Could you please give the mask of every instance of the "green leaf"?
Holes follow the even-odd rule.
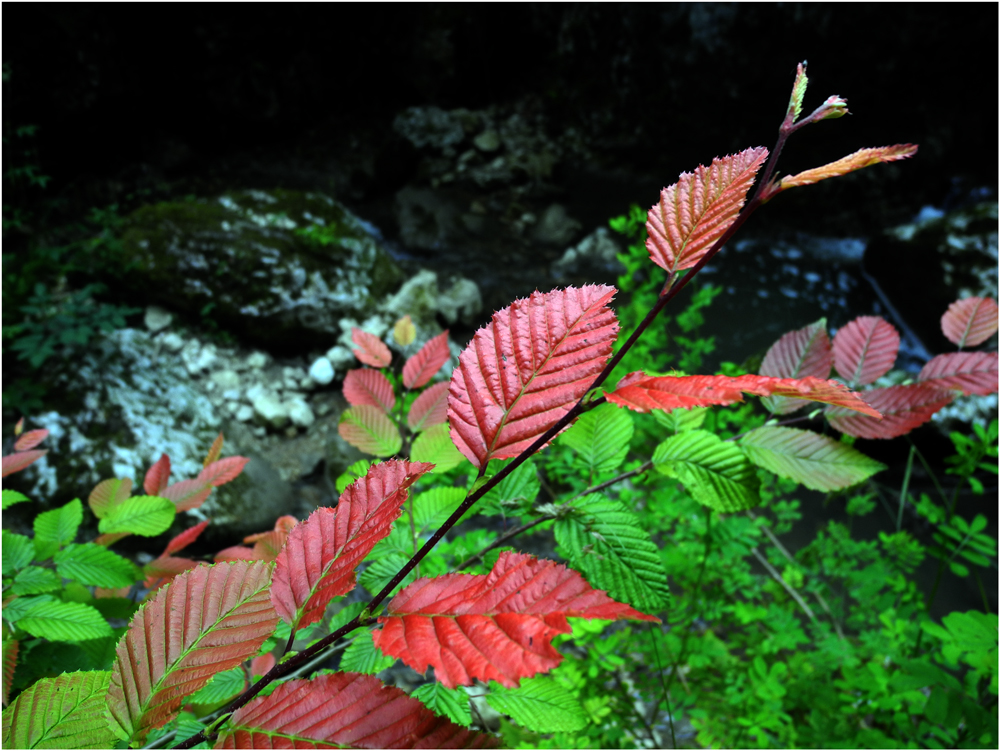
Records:
[[[355,672],[373,675],[392,666],[396,662],[395,658],[385,655],[374,645],[371,631],[364,629],[344,651],[339,666],[339,671]]]
[[[378,407],[371,405],[351,406],[342,414],[338,428],[339,433],[347,442],[366,453],[381,457],[389,457],[398,453],[402,446],[402,438],[397,427],[387,414]]]
[[[507,689],[492,680],[487,700],[491,707],[501,713],[509,716],[520,725],[535,732],[579,731],[588,725],[587,715],[572,692],[546,676],[540,676],[523,680],[516,689]]]
[[[559,437],[560,442],[576,451],[584,465],[591,474],[614,471],[625,459],[633,433],[633,423],[631,415],[625,410],[610,404],[604,404],[580,416],[575,423]]]
[[[457,508],[467,495],[464,488],[439,486],[419,493],[413,498],[414,522],[418,534],[428,531],[435,531]],[[397,523],[404,525],[407,521],[407,513],[405,507],[402,519]]]
[[[682,482],[691,496],[704,505],[722,512],[731,513],[748,509],[759,504],[759,480],[753,467],[738,446],[706,431],[696,430],[678,434],[661,443],[655,450],[652,460],[657,470]]]
[[[33,559],[35,552],[31,539],[23,535],[17,534],[4,529],[2,533],[2,550],[0,554],[2,558],[2,576],[11,576],[15,573],[29,564]]]
[[[17,503],[29,501],[31,499],[19,492],[14,490],[2,489],[2,510],[5,510],[9,507]]]
[[[924,708],[924,714],[928,719],[937,724],[943,724],[947,715],[948,699],[946,690],[940,686],[934,686]]]
[[[652,410],[655,421],[674,433],[678,433],[696,429],[700,427],[704,421],[709,410],[703,407],[698,407],[687,409],[676,409],[668,412],[661,410]]]
[[[486,515],[517,515],[528,510],[536,498],[541,487],[536,466],[532,459],[528,459],[519,466],[481,498],[479,502],[470,510],[468,515],[479,513]],[[491,478],[514,460],[512,459],[490,462],[484,480]]]
[[[62,589],[62,583],[53,571],[36,566],[29,566],[17,573],[10,591],[17,595],[26,595],[37,594]]]
[[[54,641],[77,642],[109,636],[111,632],[110,626],[96,609],[88,605],[78,603],[50,602],[37,603],[24,612],[18,623],[19,627],[33,636],[44,638]]]
[[[423,703],[436,714],[447,718],[456,724],[466,727],[470,727],[472,719],[469,704],[469,697],[465,689],[461,687],[450,689],[437,682],[433,682],[419,687],[410,695]]]
[[[764,426],[751,431],[742,438],[740,443],[748,458],[756,465],[802,484],[810,489],[824,492],[842,489],[864,481],[877,472],[886,469],[885,465],[834,439],[809,431],[783,427]]]
[[[368,470],[372,466],[372,462],[365,460],[359,460],[348,467],[346,471],[337,478],[335,485],[338,493],[342,493],[348,486],[358,479],[365,476]]]
[[[639,519],[622,504],[597,494],[590,494],[574,501],[571,514],[556,521],[554,530],[557,543],[562,548],[559,552],[570,560],[572,567],[584,574],[586,580],[596,588],[605,590],[614,599],[625,602],[646,613],[660,612],[667,607],[670,598],[667,575],[657,548],[646,531],[640,526]]]
[[[243,692],[247,686],[247,677],[243,667],[239,666],[217,674],[206,685],[189,697],[185,703],[214,705],[230,699]]]
[[[373,558],[365,570],[359,577],[358,581],[364,588],[374,595],[382,590],[409,559],[409,556],[394,552],[386,555],[378,555]],[[411,571],[403,581],[402,585],[410,584],[415,578],[415,572]]]
[[[151,537],[159,535],[169,529],[176,515],[176,507],[171,500],[154,496],[135,496],[108,510],[107,514],[99,523],[98,529],[103,534],[126,532],[142,536]]]
[[[131,562],[103,546],[94,543],[73,544],[56,553],[54,560],[60,576],[78,581],[83,584],[115,589],[130,586],[142,578],[136,568]]]
[[[120,738],[111,730],[110,716],[105,698],[111,675],[107,670],[64,674],[53,678],[43,678],[19,695],[13,704],[3,712],[3,732],[2,739],[4,748],[90,749],[114,748]]]
[[[410,460],[416,462],[428,462],[435,465],[432,473],[446,472],[459,465],[465,458],[458,450],[452,441],[450,434],[450,428],[446,422],[433,426],[419,434],[414,440],[410,454]]]

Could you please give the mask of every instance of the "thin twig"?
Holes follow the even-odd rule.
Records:
[[[813,612],[797,592],[783,579],[781,575],[760,552],[755,546],[751,551],[768,572],[786,591],[796,602],[812,621],[818,623],[818,620]]]

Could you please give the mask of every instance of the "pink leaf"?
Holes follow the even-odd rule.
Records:
[[[146,578],[143,586],[151,591],[155,591],[171,582],[177,576],[202,564],[196,560],[165,555],[155,559],[142,568]]]
[[[168,544],[163,555],[171,555],[181,550],[194,542],[209,524],[210,520],[207,519],[188,529],[174,537]]]
[[[410,430],[416,433],[438,424],[446,422],[448,413],[448,403],[449,383],[443,382],[434,385],[425,390],[413,403],[408,415],[407,422]]]
[[[407,389],[419,388],[429,382],[450,357],[450,350],[448,344],[448,330],[426,342],[420,350],[406,361],[402,373],[403,382]]]
[[[343,412],[338,427],[339,435],[349,443],[364,452],[379,457],[390,457],[399,452],[402,447],[402,438],[396,425],[379,407],[368,405],[352,406]]]
[[[602,591],[593,589],[580,574],[558,563],[508,551],[501,553],[490,575],[450,574],[433,579],[419,579],[404,589],[388,604],[386,614],[378,619],[384,628],[373,633],[375,645],[385,654],[399,658],[422,674],[433,665],[436,679],[448,688],[471,684],[475,680],[495,680],[506,686],[516,686],[519,680],[556,667],[562,658],[550,643],[555,634],[572,632],[566,617],[615,620],[628,619],[659,622],[659,619],[612,600]]]
[[[248,457],[235,456],[215,461],[205,466],[198,476],[197,481],[217,487],[232,481],[242,472],[245,466],[249,461]]]
[[[391,362],[391,353],[387,346],[377,337],[356,327],[352,327],[352,339],[358,348],[353,351],[358,360],[375,368],[387,367]]]
[[[213,559],[215,562],[238,561],[238,560],[253,561],[260,560],[257,553],[254,549],[241,545],[236,545],[224,549],[215,554]]]
[[[45,429],[37,429],[25,433],[18,438],[14,446],[14,450],[20,452],[26,451],[35,447],[48,436],[49,431]]]
[[[968,346],[976,346],[986,341],[998,330],[998,305],[992,298],[971,297],[953,302],[941,319],[941,328],[946,337],[961,348]]]
[[[336,673],[319,676],[311,680],[291,680],[279,685],[270,696],[255,698],[236,711],[220,732],[216,748],[352,748],[363,749],[412,748],[440,749],[497,747],[499,740],[488,734],[471,731],[436,715],[420,702],[394,687],[385,686],[376,677],[354,673]]]
[[[935,388],[944,390],[951,389],[961,390],[965,394],[987,395],[998,392],[998,352],[966,352],[939,355],[928,362],[919,373],[917,380]]]
[[[159,493],[160,497],[166,498],[174,502],[178,512],[190,510],[201,506],[213,490],[213,486],[199,479],[191,479],[174,483]]]
[[[802,378],[810,376],[825,379],[829,377],[834,362],[830,341],[827,335],[825,318],[821,320],[804,328],[787,333],[771,346],[765,356],[760,369],[760,375],[784,378]],[[764,401],[765,406],[774,414],[788,414],[808,404],[805,400],[781,397],[767,397]]]
[[[831,407],[826,410],[827,419],[835,429],[852,436],[871,439],[888,439],[903,435],[928,421],[933,414],[952,401],[955,395],[951,392],[939,390],[930,385],[918,383],[873,389],[862,393],[862,398],[882,415],[881,421],[868,416],[847,412],[838,407]]]
[[[367,474],[346,488],[335,509],[319,508],[292,530],[277,560],[271,597],[280,616],[296,629],[320,620],[327,605],[333,597],[349,592],[356,584],[355,568],[381,539],[389,534],[392,524],[399,516],[410,485],[434,466],[429,464],[392,460],[371,466]]]
[[[2,457],[2,476],[5,477],[11,474],[22,470],[47,454],[48,450],[30,450],[9,455]]]
[[[853,385],[863,385],[872,383],[890,370],[895,361],[898,352],[900,340],[899,334],[893,326],[880,317],[874,316],[861,316],[850,322],[839,330],[833,340],[834,363],[838,373]]]
[[[682,173],[677,183],[662,190],[659,203],[650,209],[646,225],[648,233],[646,244],[653,262],[671,273],[694,266],[737,218],[757,172],[767,158],[768,150],[760,147],[745,150],[735,155],[714,159],[710,167],[700,165],[693,173]]]
[[[616,290],[599,284],[544,293],[535,293],[494,314],[491,324],[479,330],[462,354],[450,382],[448,416],[454,445],[478,468],[490,460],[516,456],[553,425],[583,396],[609,357],[619,324],[608,305]]]
[[[164,453],[161,457],[148,471],[145,477],[143,487],[147,494],[153,496],[160,496],[169,483],[170,467],[170,460],[168,455]]]
[[[91,509],[99,519],[103,518],[110,509],[120,504],[131,495],[132,487],[132,479],[127,477],[119,479],[110,479],[102,481],[96,486],[88,498],[88,503]]]
[[[353,406],[368,405],[374,406],[386,413],[390,413],[395,405],[396,401],[392,385],[381,371],[365,368],[348,371],[343,384],[343,394],[347,401]]]

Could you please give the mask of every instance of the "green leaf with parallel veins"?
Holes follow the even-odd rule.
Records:
[[[55,554],[54,561],[60,576],[78,581],[83,584],[115,589],[130,586],[142,578],[135,566],[129,561],[103,546],[92,543],[70,545]]]
[[[11,576],[31,562],[35,553],[34,547],[31,539],[25,536],[14,533],[7,530],[2,530],[2,550],[0,554],[2,558],[2,576]]]
[[[409,556],[398,553],[390,553],[386,555],[379,555],[373,558],[365,570],[359,577],[359,583],[367,590],[374,595],[382,590],[409,559]],[[405,586],[416,578],[415,572],[411,571],[401,584]]]
[[[462,686],[451,690],[436,681],[419,687],[410,695],[423,703],[437,715],[446,717],[456,724],[469,727],[472,720],[469,705],[469,696]]]
[[[34,566],[29,566],[18,573],[11,588],[12,593],[18,595],[27,595],[43,593],[61,589],[63,584],[52,570]]]
[[[604,404],[584,414],[567,430],[560,437],[560,442],[575,450],[591,474],[614,471],[624,461],[633,433],[632,417],[627,411],[610,404]]]
[[[688,409],[676,409],[668,412],[661,410],[652,410],[655,421],[674,433],[678,433],[697,429],[703,424],[709,409],[702,406]]]
[[[5,510],[9,507],[17,503],[29,501],[30,499],[22,493],[12,490],[2,489],[2,510]]]
[[[536,732],[561,732],[582,730],[588,723],[588,718],[582,706],[572,693],[548,677],[540,676],[522,680],[517,688],[508,689],[493,681],[489,682],[490,692],[487,696],[487,701],[493,709],[510,717],[521,726]]]
[[[615,600],[627,602],[645,613],[658,613],[668,606],[670,596],[666,572],[657,548],[646,531],[640,527],[639,519],[622,504],[597,494],[590,494],[574,501],[571,514],[556,521],[554,531],[561,555],[568,558],[573,568],[582,572],[589,583],[596,588],[604,590]]]
[[[105,517],[100,520],[98,528],[102,534],[126,532],[142,536],[152,537],[163,533],[170,527],[176,515],[176,506],[168,499],[155,496],[135,496],[110,509]]]
[[[492,489],[468,512],[467,516],[477,513],[488,515],[516,515],[527,510],[536,498],[541,487],[536,466],[532,459],[527,459]],[[490,462],[484,480],[491,478],[514,460],[512,459]]]
[[[418,534],[428,531],[435,531],[457,508],[466,496],[465,488],[451,487],[435,487],[420,493],[413,498],[414,522]],[[404,508],[403,516],[399,523],[405,524],[408,519],[408,511]]]
[[[111,635],[111,627],[96,609],[86,604],[54,601],[37,603],[24,612],[17,624],[19,628],[34,636],[55,641],[76,642],[99,638]]]
[[[796,481],[813,490],[822,491],[832,491],[852,486],[885,469],[885,465],[834,439],[808,431],[784,427],[766,426],[751,431],[742,437],[740,443],[747,456],[754,464],[782,476]]]
[[[232,698],[241,693],[247,688],[247,676],[243,668],[238,666],[229,670],[218,673],[203,687],[189,697],[186,702],[197,704],[217,704]]]
[[[341,417],[337,430],[343,439],[363,452],[380,457],[389,457],[398,453],[402,446],[402,438],[397,427],[383,410],[372,405],[366,404],[347,408]]]
[[[79,499],[75,499],[62,507],[41,513],[34,520],[35,539],[54,542],[60,544],[72,543],[83,518],[83,505]]]
[[[731,513],[748,509],[759,504],[759,480],[753,467],[739,447],[731,442],[726,442],[714,434],[706,431],[696,430],[678,434],[661,443],[655,451],[652,460],[657,470],[682,482],[691,496],[704,505],[722,512]]]
[[[378,673],[392,666],[396,662],[395,658],[385,655],[374,646],[371,631],[363,630],[344,651],[339,666],[340,671],[361,673],[371,675]]]
[[[345,472],[337,478],[335,485],[338,493],[342,493],[353,482],[365,476],[372,463],[367,460],[360,460],[349,466]]]
[[[465,458],[455,446],[451,438],[450,429],[446,422],[433,426],[419,434],[414,440],[410,454],[411,461],[418,462],[428,462],[435,465],[431,472],[436,473],[449,471],[460,464]]]

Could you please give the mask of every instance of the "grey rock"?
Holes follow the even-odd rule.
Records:
[[[501,144],[501,140],[499,134],[493,129],[482,131],[473,141],[474,145],[483,152],[493,152],[500,148]]]
[[[229,369],[222,369],[214,372],[209,376],[210,380],[220,388],[228,391],[237,390],[237,394],[241,383],[239,375],[236,371]],[[234,398],[228,397],[223,393],[224,398]]]
[[[256,370],[260,370],[267,366],[270,361],[270,357],[265,353],[257,351],[252,353],[246,358],[246,362],[249,367]]]
[[[437,309],[450,325],[460,321],[468,326],[477,323],[483,307],[482,297],[478,286],[471,280],[460,277],[455,279],[451,287],[437,298]]]
[[[280,430],[288,424],[289,416],[287,407],[275,393],[267,391],[257,393],[251,400],[254,411],[254,415],[258,422],[264,426]]]
[[[240,405],[235,413],[235,419],[241,422],[248,422],[253,419],[255,413],[253,407],[246,405]]]
[[[293,425],[302,428],[309,428],[315,421],[315,415],[307,403],[302,399],[294,399],[287,403],[287,409],[288,415]]]
[[[439,149],[457,146],[465,137],[464,119],[461,113],[448,112],[436,107],[430,107],[412,107],[397,115],[393,124],[394,129],[419,148],[428,146]]]
[[[337,345],[330,349],[326,354],[327,359],[330,361],[335,371],[341,372],[354,366],[356,359],[350,348],[342,345]]]
[[[309,376],[316,384],[324,385],[328,384],[333,380],[334,374],[334,368],[329,358],[325,357],[320,357],[311,364],[309,372]]]
[[[582,226],[579,222],[568,215],[565,208],[560,204],[552,204],[545,210],[532,230],[532,235],[535,240],[542,243],[553,245],[566,245]]]
[[[157,341],[160,343],[163,348],[170,352],[175,353],[181,351],[185,343],[183,338],[178,334],[174,332],[167,332],[159,337]]]
[[[173,315],[164,309],[158,306],[147,306],[144,318],[144,324],[150,332],[155,333],[169,326],[173,319]]]
[[[554,278],[560,281],[570,275],[592,272],[619,274],[624,272],[624,268],[616,257],[621,250],[612,238],[607,228],[599,227],[574,247],[566,250],[562,257],[551,265],[551,271]]]

